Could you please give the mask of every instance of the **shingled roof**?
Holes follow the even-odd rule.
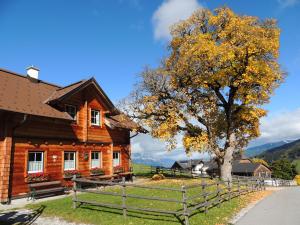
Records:
[[[190,169],[201,163],[205,163],[202,160],[198,159],[194,159],[190,160],[187,160],[175,161],[171,168],[173,169],[177,168],[186,169]]]
[[[113,129],[116,128],[120,128],[132,130],[137,130],[140,132],[146,133],[146,131],[142,129],[139,125],[130,119],[126,115],[122,114],[118,114],[118,115],[107,116],[105,119],[105,124],[111,128]]]
[[[0,110],[22,113],[39,116],[71,120],[73,119],[65,112],[62,112],[43,102],[55,91],[61,87],[55,85],[39,80],[33,80],[29,77],[23,76],[13,72],[2,69],[0,69]]]
[[[232,173],[243,173],[248,172],[246,173],[251,173],[255,172],[255,171],[258,167],[262,165],[263,164],[257,163],[241,163],[238,161],[234,161],[232,165]]]

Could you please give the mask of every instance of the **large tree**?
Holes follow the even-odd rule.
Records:
[[[267,114],[262,106],[268,102],[273,91],[283,81],[284,75],[278,63],[279,47],[279,36],[280,32],[275,21],[270,19],[262,20],[255,17],[237,15],[230,8],[217,8],[214,12],[207,10],[198,10],[189,18],[177,24],[172,27],[172,39],[169,45],[169,55],[163,59],[161,65],[155,69],[147,68],[143,71],[135,89],[126,101],[127,105],[126,110],[128,114],[137,119],[140,123],[149,128],[152,135],[167,142],[170,149],[176,148],[178,137],[182,137],[183,144],[187,152],[196,151],[209,151],[214,155],[220,168],[221,179],[231,180],[231,164],[233,153],[245,147],[251,139],[259,136],[259,119]]]

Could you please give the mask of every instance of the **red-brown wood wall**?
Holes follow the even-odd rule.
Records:
[[[28,117],[26,122],[19,127],[15,129],[13,138],[12,151],[12,158],[9,196],[14,197],[28,193],[28,184],[26,183],[28,154],[29,151],[44,151],[44,173],[49,174],[51,180],[60,180],[65,184],[69,183],[63,177],[63,155],[64,151],[76,151],[76,169],[84,176],[90,176],[90,165],[91,151],[99,151],[102,155],[102,166],[106,174],[113,174],[112,161],[112,157],[113,151],[121,151],[121,165],[127,172],[130,167],[130,134],[129,130],[121,129],[111,129],[104,124],[105,114],[110,111],[92,84],[84,90],[75,94],[71,97],[60,103],[55,106],[59,109],[63,110],[66,104],[76,105],[77,109],[77,118],[76,122],[71,122],[57,119],[32,116]],[[90,119],[91,109],[101,110],[101,126],[91,126]],[[19,120],[24,115],[18,114],[14,114],[14,120]],[[88,153],[88,160],[83,156]],[[0,139],[0,149],[2,147]]]

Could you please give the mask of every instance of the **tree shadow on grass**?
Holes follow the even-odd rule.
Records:
[[[19,224],[29,225],[33,224],[36,220],[43,212],[46,207],[47,206],[41,205],[39,208],[32,211],[33,210],[16,210],[5,212],[1,212],[0,215],[0,224],[6,225],[10,225]]]
[[[163,223],[164,222],[172,222],[178,224],[184,224],[183,219],[182,219],[179,217],[181,216],[169,214],[171,215],[151,212],[145,212],[133,210],[128,210],[127,213],[127,217],[130,218],[136,218],[145,220],[160,221]],[[112,209],[108,207],[106,207],[100,206],[96,208],[94,207],[89,207],[89,205],[84,205],[83,203],[80,207],[81,209],[85,209],[93,211],[108,213],[114,214],[118,215],[123,216],[123,213],[121,209]]]

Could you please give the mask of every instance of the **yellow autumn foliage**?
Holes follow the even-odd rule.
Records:
[[[237,14],[225,6],[212,11],[205,9],[198,10],[191,17],[172,26],[172,38],[169,45],[169,54],[158,68],[154,69],[147,68],[143,72],[130,109],[134,114],[138,121],[150,129],[152,135],[169,143],[170,148],[175,148],[178,140],[178,135],[182,135],[183,145],[187,151],[212,151],[219,159],[223,159],[229,147],[236,149],[243,149],[250,140],[260,135],[259,126],[259,121],[267,113],[263,106],[268,102],[275,89],[283,82],[285,75],[278,64],[280,31],[275,20],[269,19],[262,20],[256,17]]]

